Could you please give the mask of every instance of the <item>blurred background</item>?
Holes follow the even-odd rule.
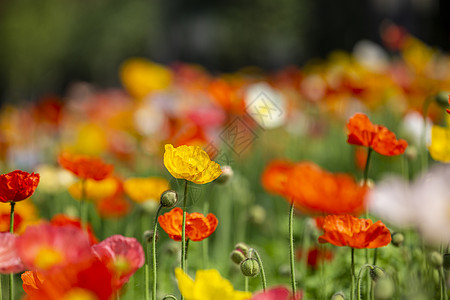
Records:
[[[247,1],[229,0],[210,1],[200,0],[187,1],[137,0],[122,1],[118,0],[1,0],[0,5],[0,99],[2,103],[31,100],[49,93],[63,94],[69,84],[75,81],[88,81],[104,87],[120,85],[118,71],[121,63],[129,57],[138,56],[169,65],[179,61],[200,64],[212,73],[231,72],[244,67],[255,66],[267,71],[275,70],[291,65],[301,66],[311,59],[324,58],[335,49],[351,51],[357,41],[365,38],[383,46],[383,29],[388,24],[395,24],[428,44],[444,51],[449,49],[450,18],[448,14],[450,5],[448,0],[280,0],[276,1],[262,0]]]

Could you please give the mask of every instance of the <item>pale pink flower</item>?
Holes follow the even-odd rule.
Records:
[[[16,248],[16,237],[13,233],[5,232],[0,234],[0,273],[3,274],[17,273],[21,272],[25,270],[25,268],[20,258],[17,253]]]

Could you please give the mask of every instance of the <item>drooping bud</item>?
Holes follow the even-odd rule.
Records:
[[[371,268],[369,273],[373,281],[377,282],[379,280],[385,277],[386,275],[383,269],[377,266],[374,266],[374,268]]]
[[[412,161],[413,161],[417,158],[418,154],[418,152],[417,148],[413,145],[408,145],[408,146],[405,151],[405,154],[406,158]]]
[[[343,293],[342,292],[338,292],[334,294],[331,298],[331,300],[345,300],[345,297]]]
[[[393,296],[395,292],[395,288],[394,284],[391,279],[387,278],[389,277],[385,277],[377,281],[374,287],[374,295],[376,300],[387,300],[392,299]]]
[[[246,257],[241,250],[233,250],[230,255],[230,257],[233,262],[237,264],[240,264],[244,259],[245,261]]]
[[[160,199],[160,203],[163,207],[170,208],[176,205],[176,204],[178,200],[178,195],[176,191],[172,190],[167,190],[162,193]]]
[[[404,240],[404,236],[403,234],[399,232],[396,232],[391,235],[392,240],[391,241],[391,242],[394,246],[399,247],[403,244]]]
[[[264,208],[262,206],[258,205],[254,205],[250,208],[249,213],[249,220],[253,223],[260,225],[263,224],[266,218],[266,212]]]
[[[235,250],[241,251],[246,257],[248,254],[249,249],[250,249],[248,245],[242,242],[239,243],[235,245]]]
[[[243,260],[240,265],[241,271],[242,272],[244,276],[252,277],[256,277],[259,273],[260,272],[260,268],[257,260],[253,258],[248,258],[244,260]]]
[[[222,173],[215,181],[215,182],[220,184],[224,184],[230,181],[233,176],[234,173],[231,167],[232,166],[221,166],[222,172]]]
[[[143,234],[143,238],[145,242],[151,243],[153,238],[153,230],[146,230]],[[159,234],[157,230],[156,232],[156,242],[157,242],[159,238]]]
[[[431,265],[437,269],[443,266],[444,260],[443,256],[439,253],[435,251],[432,251],[429,255],[429,261]]]

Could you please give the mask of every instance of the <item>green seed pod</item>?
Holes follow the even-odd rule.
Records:
[[[334,294],[331,298],[331,300],[345,300],[345,297],[343,293],[342,292],[338,292]]]
[[[167,190],[161,194],[160,200],[160,204],[164,207],[170,208],[176,205],[178,198],[177,192],[173,190]]]
[[[391,237],[392,237],[391,243],[395,246],[398,247],[402,245],[404,241],[404,236],[403,234],[399,232],[394,232],[396,233],[393,233]]]
[[[435,251],[432,251],[429,255],[429,261],[432,266],[438,269],[439,268],[442,266],[443,266],[444,260],[443,256],[439,253]]]
[[[374,288],[374,295],[376,300],[391,300],[395,292],[395,288],[394,284],[391,279],[387,278],[389,277],[385,277],[383,278],[378,280],[375,285]]]
[[[259,273],[260,272],[260,268],[257,260],[253,258],[248,258],[244,260],[243,260],[240,265],[241,271],[242,272],[244,276],[252,277],[256,277]]]
[[[386,277],[386,275],[383,269],[377,266],[373,267],[375,268],[371,268],[369,273],[373,281],[377,282],[379,280],[385,277]]]
[[[249,249],[250,249],[248,245],[244,243],[241,242],[235,245],[235,250],[241,251],[246,257],[248,254]]]
[[[237,264],[240,264],[244,259],[245,261],[246,257],[241,250],[233,250],[230,255],[230,257],[233,262]]]

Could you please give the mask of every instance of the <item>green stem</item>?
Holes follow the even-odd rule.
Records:
[[[361,276],[364,269],[369,268],[373,269],[373,266],[368,264],[365,264],[360,268],[357,279],[357,300],[361,300]],[[369,287],[368,288],[369,290]]]
[[[289,233],[290,253],[290,263],[291,279],[292,293],[295,298],[296,292],[295,271],[294,258],[294,248],[293,227],[293,221],[294,205],[294,201],[292,200],[291,202],[289,216]]]
[[[367,159],[366,157],[366,162],[364,170],[363,179],[363,185],[365,186],[367,183],[368,179],[368,175],[370,163],[371,155],[373,151],[372,148],[369,147],[368,150]]]
[[[156,212],[154,223],[152,241],[152,265],[153,277],[152,282],[153,280],[152,300],[156,300],[156,296],[157,278],[156,254],[156,240],[157,232],[158,218],[160,211],[164,207],[160,204]]]
[[[11,208],[10,215],[10,233],[13,234],[14,232],[14,214],[15,202],[11,201],[10,204]],[[14,282],[13,273],[10,273],[9,276],[9,296],[10,300],[13,300],[14,298]]]
[[[4,276],[0,275],[0,300],[3,300],[2,287],[2,277]]]
[[[375,248],[374,250],[373,265],[374,266],[375,266],[377,262],[377,258],[378,248]]]
[[[267,283],[266,282],[266,278],[264,269],[262,261],[256,249],[252,248],[250,251],[250,255],[249,256],[251,259],[253,252],[258,262],[260,268],[261,274],[261,278],[263,290],[264,292],[266,291],[266,287]]]
[[[86,200],[87,202],[86,183],[86,179],[81,179],[81,190],[80,209],[80,218],[83,230],[84,229],[87,233],[87,205]]]
[[[249,286],[248,281],[248,276],[244,276],[244,291],[247,292],[248,292],[248,284]]]
[[[203,265],[204,264],[203,266],[205,269],[209,267],[209,242],[208,244],[209,239],[205,239],[202,242]],[[205,217],[208,213],[209,207],[209,201],[206,199],[204,202],[204,207],[203,211],[205,215]]]
[[[183,201],[183,208],[182,229],[182,233],[181,260],[181,267],[183,271],[183,272],[187,273],[186,270],[186,212],[187,194],[188,182],[189,181],[185,180],[184,194]],[[184,298],[182,295],[181,298],[183,300]]]
[[[355,274],[354,257],[354,248],[351,248],[351,285],[350,296],[350,300],[353,300],[354,296],[354,286]]]
[[[439,270],[439,272],[441,279],[441,300],[448,300],[447,288],[446,284],[446,280],[444,270],[442,265]]]
[[[421,163],[422,171],[424,171],[427,169],[428,161],[428,157],[426,141],[427,125],[428,108],[433,98],[429,97],[425,99],[422,110],[423,120],[423,129],[422,138],[422,148]]]

